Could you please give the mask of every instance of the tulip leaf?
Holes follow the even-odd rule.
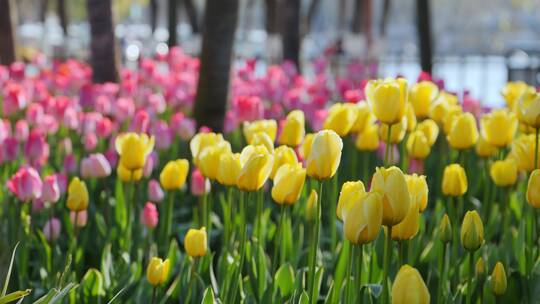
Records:
[[[117,179],[115,186],[115,196],[116,200],[115,201],[115,217],[116,221],[121,229],[121,230],[125,230],[125,229],[127,225],[127,213],[125,200],[124,195],[123,187],[122,183],[120,179]]]
[[[91,268],[86,273],[82,279],[80,285],[81,289],[85,299],[90,298],[97,298],[104,295],[103,284],[103,277],[101,273],[97,269]]]
[[[20,299],[23,298],[29,294],[30,294],[31,290],[32,289],[28,289],[23,291],[18,291],[10,293],[1,297],[0,298],[0,304],[3,304],[12,302]]]
[[[288,263],[282,265],[277,271],[275,275],[275,280],[280,290],[281,296],[286,297],[290,295],[294,288],[294,272],[292,266]]]
[[[334,274],[334,278],[332,294],[332,303],[337,303],[339,300],[340,291],[343,283],[344,278],[346,274],[346,270],[347,262],[349,258],[349,254],[350,242],[346,241],[347,242],[343,242],[335,269]]]
[[[18,241],[14,248],[12,254],[9,266],[4,284],[1,295],[0,296],[2,297],[6,295],[8,287],[12,269],[16,251],[19,245],[19,243]]]
[[[298,304],[308,304],[310,303],[309,298],[309,297],[306,291],[304,290],[301,295],[299,299]]]
[[[212,289],[209,285],[209,287],[207,287],[204,293],[203,299],[201,303],[202,304],[213,304],[214,302],[214,294]]]

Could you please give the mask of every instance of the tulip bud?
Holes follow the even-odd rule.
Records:
[[[83,211],[76,212],[74,211],[70,211],[70,220],[71,224],[80,228],[85,227],[87,223],[87,210],[83,210]]]
[[[414,112],[414,110],[411,104],[409,102],[406,107],[406,114],[405,116],[406,124],[405,128],[407,132],[411,132],[414,131],[417,125],[417,118]]]
[[[365,189],[364,185],[362,181],[357,181],[353,182],[349,181],[343,184],[340,192],[337,206],[336,210],[336,214],[338,219],[343,221],[344,220],[343,216],[344,212],[350,208],[354,203],[359,201],[363,197],[366,195]]]
[[[451,223],[447,214],[444,214],[441,220],[439,227],[439,239],[445,244],[451,242],[453,237]]]
[[[513,109],[515,105],[523,94],[526,92],[529,86],[524,82],[522,81],[511,81],[507,83],[506,83],[504,87],[502,88],[501,93],[501,94],[504,98],[509,109]]]
[[[307,200],[306,209],[306,218],[309,222],[315,218],[317,210],[318,196],[316,190],[312,189],[309,196]]]
[[[156,286],[162,284],[167,280],[169,274],[170,266],[169,258],[164,261],[161,258],[153,257],[150,262],[147,268],[147,272],[146,274],[147,280],[151,285]]]
[[[238,176],[241,170],[240,156],[239,152],[234,154],[232,152],[228,153],[224,153],[220,156],[220,160],[218,170],[217,179],[220,184],[227,186],[236,186],[237,180],[238,180]]]
[[[422,81],[411,86],[409,97],[410,102],[414,109],[415,115],[419,118],[423,118],[428,116],[431,103],[435,100],[439,92],[438,88],[433,82],[429,81]]]
[[[513,141],[511,148],[510,156],[515,160],[519,170],[524,171],[530,172],[536,168],[534,163],[535,157],[535,135],[531,134],[532,135],[522,135]],[[537,154],[540,160],[540,148]]]
[[[481,120],[481,125],[482,135],[489,144],[498,147],[506,147],[511,143],[518,128],[518,122],[516,114],[505,109],[498,109],[500,110],[495,110],[490,113],[483,116]]]
[[[88,157],[84,158],[81,162],[81,176],[84,178],[100,178],[109,176],[111,173],[111,167],[108,161],[102,153],[98,153],[96,154],[92,154]]]
[[[461,229],[461,242],[464,248],[469,251],[476,251],[483,244],[484,240],[484,229],[482,221],[479,215],[476,211],[467,211],[464,217]]]
[[[85,182],[80,180],[78,177],[74,177],[71,181],[68,188],[68,196],[66,204],[67,208],[73,211],[78,212],[87,209],[89,201],[89,196],[87,188]]]
[[[154,179],[153,179],[149,181],[148,186],[148,196],[149,200],[155,203],[158,203],[162,201],[164,197],[164,193],[158,181]]]
[[[357,114],[356,119],[351,130],[352,132],[359,133],[363,133],[366,127],[370,125],[373,125],[375,118],[367,102],[361,102],[356,105],[357,107]]]
[[[147,156],[152,152],[154,145],[154,136],[149,137],[145,134],[129,133],[125,133],[118,136],[115,141],[115,147],[117,152],[120,156],[120,164],[129,171],[138,170],[143,169]]]
[[[8,180],[7,185],[8,189],[20,200],[23,202],[27,202],[33,199],[37,199],[41,197],[43,184],[40,177],[38,172],[34,168],[30,167],[22,167]]]
[[[476,263],[476,268],[475,266],[476,271],[476,275],[479,277],[483,276],[485,272],[485,263],[483,258],[481,257],[479,257]]]
[[[412,303],[421,304],[430,304],[430,294],[418,270],[408,265],[403,265],[398,272],[394,281],[391,292],[392,304],[408,304]]]
[[[61,222],[56,218],[52,218],[46,222],[44,227],[43,228],[43,233],[46,239],[46,240],[51,241],[58,239],[59,236],[61,231]]]
[[[409,209],[407,214],[403,220],[392,228],[392,234],[391,236],[393,240],[398,240],[400,241],[412,239],[418,232],[419,228],[419,220],[420,214],[417,202],[412,202]]]
[[[519,119],[523,122],[529,126],[536,128],[540,128],[540,94],[533,89],[526,91],[519,100],[518,111]]]
[[[475,148],[476,154],[481,157],[488,158],[495,156],[498,151],[497,147],[494,146],[490,144],[485,140],[483,136],[480,136]]]
[[[493,270],[493,272],[491,276],[491,286],[493,294],[497,296],[501,296],[505,294],[507,287],[507,280],[505,270],[503,265],[501,262],[497,262]]]
[[[221,154],[231,152],[231,147],[229,142],[223,140],[213,145],[205,147],[199,155],[198,160],[198,167],[203,175],[208,178],[213,180],[217,179],[219,163]]]
[[[418,204],[420,214],[426,209],[428,201],[428,191],[429,191],[426,180],[426,176],[422,175],[413,174],[411,175],[406,175],[405,178],[407,183],[407,187],[409,191],[411,198],[411,203]]]
[[[277,122],[274,120],[257,120],[259,121],[249,122],[245,121],[243,127],[243,132],[245,137],[248,144],[252,144],[253,135],[257,133],[262,132],[266,133],[270,138],[273,143],[276,137],[277,129]]]
[[[403,78],[393,79],[389,78],[384,80],[370,80],[366,86],[365,91],[367,99],[377,119],[384,124],[395,124],[401,121],[402,117],[405,115],[408,96],[407,89],[407,81]]]
[[[372,179],[371,187],[371,191],[377,191],[383,195],[383,225],[388,226],[393,226],[401,222],[405,217],[409,211],[410,205],[410,196],[404,174],[399,168],[394,166],[389,168],[378,167]]]
[[[304,137],[305,133],[305,120],[304,113],[300,110],[293,110],[288,114],[284,125],[279,137],[278,141],[280,145],[285,145],[293,147],[300,145]]]
[[[299,198],[304,185],[306,174],[306,170],[299,164],[292,165],[284,164],[278,169],[274,179],[274,185],[271,191],[272,197],[277,204],[294,204]]]
[[[168,162],[163,169],[160,175],[160,183],[164,190],[169,191],[177,190],[183,187],[185,183],[189,169],[189,164],[187,160],[183,159],[179,159],[177,160]]]
[[[275,149],[273,154],[274,156],[274,161],[272,171],[270,178],[273,179],[277,172],[277,171],[281,166],[286,164],[291,165],[295,165],[298,163],[298,159],[296,154],[294,150],[290,147],[282,145]]]
[[[48,176],[44,178],[42,191],[41,200],[48,203],[56,203],[60,197],[60,191],[57,176],[53,174]]]
[[[156,227],[158,223],[159,215],[158,211],[156,207],[153,203],[149,202],[147,202],[141,212],[140,219],[143,224],[147,227],[151,229]]]
[[[508,158],[504,160],[498,160],[494,162],[491,166],[490,171],[490,175],[493,181],[497,186],[502,187],[506,187],[511,186],[516,183],[517,179],[518,171],[516,163],[513,158]]]
[[[255,147],[248,144],[242,151],[240,155],[240,163],[242,164],[242,168],[238,174],[237,185],[241,190],[248,191],[256,191],[261,188],[270,176],[273,166],[274,159],[273,155],[269,154],[265,147],[257,146]]]
[[[379,233],[382,225],[383,208],[382,195],[376,192],[370,192],[350,204],[349,208],[345,208],[342,215],[344,220],[344,232],[347,239],[353,244],[365,244],[375,240]]]
[[[424,159],[429,155],[431,148],[427,138],[423,132],[419,130],[417,130],[411,133],[407,140],[406,146],[408,152],[411,157],[418,159]]]
[[[430,146],[434,145],[438,137],[439,131],[439,127],[436,123],[436,122],[430,119],[426,119],[417,125],[417,130],[423,132],[427,139]]]
[[[184,246],[187,254],[192,257],[201,257],[205,255],[207,250],[207,235],[205,227],[200,228],[202,229],[189,229],[185,237],[184,242]]]
[[[313,139],[315,136],[315,134],[314,133],[310,133],[305,136],[301,147],[302,155],[303,159],[307,159],[309,157],[311,150]]]
[[[193,163],[198,167],[199,157],[204,149],[210,146],[213,146],[219,143],[224,141],[222,134],[213,133],[212,131],[208,133],[198,133],[191,139],[190,144],[190,150],[192,155]]]
[[[211,185],[209,180],[203,176],[199,170],[194,170],[192,173],[191,178],[191,182],[190,186],[191,192],[194,196],[200,196],[210,192],[210,189]]]
[[[324,130],[318,132],[314,137],[310,152],[306,162],[307,172],[308,176],[321,180],[324,179],[328,179],[334,176],[339,166],[343,147],[343,142],[337,133],[331,130]]]
[[[444,116],[443,123],[443,129],[444,133],[448,136],[450,133],[452,129],[454,123],[457,119],[459,116],[463,114],[463,111],[460,105],[450,105],[446,111]]]
[[[355,104],[347,103],[336,103],[330,107],[328,115],[324,123],[323,128],[327,130],[332,130],[342,137],[346,136],[350,131],[356,121],[358,109]]]
[[[531,174],[529,178],[527,189],[527,193],[526,195],[528,204],[535,208],[540,208],[540,169],[535,169]]]
[[[121,181],[126,182],[132,182],[139,181],[142,177],[143,173],[143,169],[133,170],[129,170],[124,167],[121,163],[119,163],[117,169],[117,174]]]
[[[374,124],[369,124],[364,128],[363,132],[359,133],[356,140],[355,145],[358,150],[363,151],[376,151],[379,147],[379,129],[378,125]]]
[[[458,115],[454,120],[451,127],[450,131],[447,136],[447,139],[450,146],[455,149],[467,149],[473,147],[476,143],[479,136],[475,118],[472,114],[467,112]]]
[[[452,164],[445,167],[443,177],[442,186],[443,194],[449,196],[460,196],[464,195],[468,188],[467,177],[464,169],[458,164]]]

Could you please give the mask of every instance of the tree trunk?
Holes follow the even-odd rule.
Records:
[[[432,70],[432,52],[431,29],[431,25],[429,5],[429,0],[416,0],[417,12],[417,26],[420,49],[420,60],[422,71],[427,72],[431,74]]]
[[[46,15],[47,13],[49,0],[41,0],[40,3],[40,13],[39,17],[40,19],[39,21],[44,24],[46,20]]]
[[[363,20],[364,13],[362,5],[365,1],[363,0],[355,0],[354,2],[353,17],[351,25],[351,31],[356,34],[360,34],[362,32]]]
[[[64,0],[58,0],[57,5],[57,10],[60,23],[62,29],[65,37],[68,33],[68,19],[66,7],[66,1]]]
[[[305,32],[305,34],[310,33],[313,21],[313,20],[317,12],[321,2],[321,0],[312,0],[308,9],[306,25]]]
[[[278,21],[278,0],[265,0],[266,6],[266,15],[265,26],[267,34],[274,34],[279,32],[278,27],[279,22]]]
[[[380,22],[380,35],[381,37],[385,37],[386,35],[386,28],[388,20],[388,17],[391,6],[391,0],[384,0],[383,5],[383,10]]]
[[[0,64],[7,65],[11,64],[12,62],[16,61],[16,18],[17,14],[16,9],[15,2],[11,0],[0,0]]]
[[[237,23],[238,15],[239,0],[208,0],[206,4],[203,27],[203,36],[201,53],[200,58],[200,72],[197,89],[197,93],[194,113],[198,126],[207,126],[218,132],[222,131],[224,120],[228,96],[230,71],[233,54],[234,37]]]
[[[178,19],[177,14],[178,16],[177,9],[178,11],[177,2],[179,0],[168,0],[168,29],[169,33],[168,44],[169,47],[175,46],[177,43],[177,33],[176,31]]]
[[[300,6],[300,0],[286,0],[284,3],[284,7],[282,12],[284,15],[284,25],[282,29],[283,49],[283,55],[284,59],[293,62],[300,71],[300,67]]]
[[[184,0],[184,5],[186,12],[188,18],[192,29],[193,34],[198,34],[200,31],[199,23],[196,8],[193,2],[193,0]]]
[[[158,4],[158,0],[150,0],[150,24],[152,33],[154,33],[157,27]]]
[[[112,16],[111,0],[87,0],[87,4],[88,14],[91,31],[91,63],[93,71],[93,79],[94,83],[114,82],[118,82],[118,64],[119,60],[114,33],[114,28]]]

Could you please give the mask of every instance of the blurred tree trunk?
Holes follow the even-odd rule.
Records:
[[[67,36],[68,32],[68,19],[66,5],[66,1],[64,0],[58,0],[57,5],[57,10],[60,23],[62,29],[65,36]]]
[[[279,22],[278,19],[278,0],[265,0],[266,8],[266,17],[265,24],[266,32],[269,34],[274,34],[279,32],[278,27]]]
[[[194,4],[193,0],[184,0],[184,5],[186,12],[188,18],[192,29],[192,32],[197,35],[200,31],[199,23],[196,8]]]
[[[431,74],[432,72],[432,53],[431,24],[430,15],[429,0],[416,0],[417,14],[417,26],[420,49],[420,61],[422,70]]]
[[[200,69],[194,113],[198,126],[206,125],[219,133],[223,128],[224,120],[226,109],[228,96],[230,72],[233,55],[234,37],[237,23],[238,15],[239,0],[208,0],[206,4],[204,17],[202,46],[200,58]]]
[[[321,0],[312,0],[308,9],[307,17],[306,26],[304,33],[305,34],[310,33],[313,21],[313,20],[317,12],[321,2]]]
[[[119,78],[118,73],[118,64],[119,60],[114,33],[114,26],[112,16],[111,0],[87,0],[87,7],[89,20],[91,31],[91,63],[93,71],[93,79],[94,83],[114,82],[118,82]]]
[[[360,34],[362,32],[363,18],[364,9],[362,3],[363,5],[364,0],[354,0],[353,16],[351,26],[351,31],[356,34]]]
[[[157,27],[158,4],[158,0],[150,0],[150,24],[152,33],[154,33]]]
[[[41,23],[45,23],[46,19],[46,16],[48,8],[49,0],[41,0],[40,3],[40,16],[39,14],[40,21]]]
[[[16,61],[16,18],[17,14],[16,10],[15,1],[11,0],[0,0],[0,64],[7,65],[11,64],[12,62]]]
[[[300,8],[301,4],[300,0],[286,0],[284,3],[282,13],[284,16],[284,20],[282,29],[283,49],[283,59],[288,60],[294,63],[299,70],[301,69],[300,62]]]
[[[178,19],[177,6],[177,1],[179,0],[168,0],[168,29],[169,33],[168,44],[169,47],[175,46],[177,43],[177,33],[176,31]]]
[[[385,37],[386,35],[386,29],[388,21],[389,12],[391,7],[391,0],[384,0],[383,5],[383,10],[380,22],[380,35],[381,37]]]

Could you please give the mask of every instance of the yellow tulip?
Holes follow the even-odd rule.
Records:
[[[376,151],[378,148],[380,143],[379,140],[379,129],[378,125],[374,124],[370,124],[364,128],[363,132],[359,133],[356,139],[355,145],[358,150],[363,151]]]
[[[371,191],[379,191],[383,196],[383,224],[386,226],[393,226],[403,221],[409,210],[410,206],[410,196],[404,174],[399,168],[394,166],[389,168],[378,167],[373,177],[371,187]]]
[[[409,97],[410,103],[412,104],[415,113],[418,118],[424,118],[428,116],[431,104],[437,98],[439,91],[438,87],[432,82],[428,81],[422,81],[411,86]]]
[[[324,179],[328,179],[334,176],[340,163],[343,145],[343,141],[338,134],[331,130],[322,130],[315,135],[311,148],[311,152],[310,152],[306,162],[307,172],[308,176],[321,180]]]
[[[489,144],[499,147],[506,147],[511,143],[518,128],[518,121],[515,114],[505,109],[498,109],[500,110],[495,110],[490,113],[483,116],[481,120],[481,127],[482,135]]]
[[[382,223],[383,208],[382,203],[382,196],[376,192],[368,193],[361,198],[351,204],[351,205],[344,213],[344,233],[346,238],[353,244],[366,244],[376,239],[380,231]]]
[[[482,221],[478,213],[474,210],[472,211],[467,211],[464,217],[461,229],[461,241],[462,245],[466,250],[471,251],[476,251],[483,244],[484,240],[484,229]]]
[[[540,128],[540,94],[532,90],[527,90],[522,96],[519,100],[518,108],[517,106],[518,115],[519,119],[526,124],[534,128]]]
[[[318,195],[316,190],[312,189],[306,203],[306,220],[311,221],[316,215],[317,210],[316,206],[318,202]]]
[[[483,136],[480,136],[478,141],[475,147],[476,154],[481,157],[488,158],[492,157],[496,155],[498,151],[497,147],[494,146],[490,144],[485,140]]]
[[[493,270],[491,277],[491,288],[493,293],[497,296],[501,296],[505,294],[507,287],[507,282],[506,273],[504,267],[504,266],[501,262],[497,262]]]
[[[303,160],[308,158],[311,151],[312,141],[313,143],[313,138],[315,137],[315,133],[311,133],[306,135],[303,142],[301,148]]]
[[[179,159],[174,161],[169,161],[162,170],[160,174],[160,183],[164,190],[170,191],[179,189],[183,187],[185,183],[189,169],[189,162],[184,159]]]
[[[491,166],[490,171],[490,175],[493,181],[497,186],[502,187],[512,186],[516,183],[518,175],[518,169],[515,160],[512,158],[508,158],[504,160],[498,160],[494,162]]]
[[[398,272],[394,281],[391,292],[392,304],[430,304],[430,294],[418,270],[408,265],[403,265]]]
[[[277,129],[277,124],[275,120],[259,120],[252,122],[244,122],[243,129],[244,136],[248,144],[252,144],[253,135],[257,133],[262,132],[266,133],[270,138],[273,143],[276,137]]]
[[[511,81],[506,84],[501,91],[501,94],[504,98],[506,102],[508,108],[513,109],[515,105],[521,96],[527,91],[528,87],[528,86],[525,82],[521,81]]]
[[[403,116],[403,119],[398,123],[391,125],[390,138],[390,142],[393,143],[398,143],[402,141],[406,133],[407,127],[407,118]],[[385,143],[388,139],[388,135],[389,125],[385,124],[382,124],[379,128],[380,136],[379,134],[381,140],[382,139]]]
[[[273,155],[269,154],[265,147],[259,146],[246,146],[240,155],[240,160],[242,167],[238,176],[237,185],[239,189],[246,191],[256,191],[261,188],[269,177],[272,170],[274,159]]]
[[[298,163],[298,159],[294,150],[290,147],[284,145],[275,149],[273,154],[274,156],[274,161],[272,171],[270,178],[273,179],[277,171],[282,165],[286,164],[293,165],[297,163]]]
[[[462,109],[460,105],[452,105],[448,107],[448,108],[443,119],[443,130],[446,135],[447,135],[451,132],[452,128],[453,125],[456,119],[463,113]]]
[[[535,208],[540,208],[540,169],[535,169],[531,174],[529,178],[526,197],[527,195],[527,200],[528,204]]]
[[[522,171],[530,172],[535,169],[534,165],[535,153],[535,135],[522,135],[512,142],[510,156],[515,160],[519,170]],[[537,154],[540,160],[540,148]]]
[[[426,209],[428,201],[428,186],[426,180],[426,176],[422,175],[413,174],[411,175],[406,175],[405,177],[407,184],[408,189],[411,197],[411,203],[418,204],[418,208],[420,213]]]
[[[143,169],[140,169],[131,171],[125,168],[119,163],[117,169],[117,174],[121,181],[126,182],[132,182],[139,181],[142,177],[143,173]]]
[[[278,141],[280,145],[287,145],[293,147],[295,147],[301,144],[305,134],[305,120],[304,113],[300,110],[292,110],[287,116],[282,130]]]
[[[198,167],[202,174],[206,177],[212,180],[216,180],[218,173],[220,161],[220,156],[225,153],[231,153],[231,147],[229,142],[225,141],[222,141],[214,145],[210,146],[203,149],[199,155],[198,159]]]
[[[444,171],[443,176],[442,186],[443,194],[449,196],[461,196],[466,193],[468,187],[468,183],[466,174],[464,169],[458,164],[452,164],[445,167]]]
[[[351,103],[336,103],[330,107],[328,114],[323,126],[323,129],[332,130],[340,136],[344,137],[349,133],[355,122],[357,118],[358,109],[356,105]]]
[[[408,137],[406,145],[407,151],[410,157],[418,159],[423,159],[427,157],[431,151],[431,147],[424,133],[420,130],[416,130]]]
[[[400,122],[406,111],[406,106],[408,97],[407,88],[407,82],[404,78],[393,79],[389,78],[384,80],[373,80],[369,81],[365,89],[367,99],[374,113],[378,120],[385,124],[395,124]]]
[[[343,220],[343,215],[344,211],[351,207],[354,202],[356,202],[366,195],[364,184],[360,181],[348,181],[343,184],[339,195],[338,202],[336,210],[336,214],[339,220]]]
[[[420,215],[418,203],[414,202],[410,204],[409,210],[403,221],[392,227],[392,234],[391,236],[393,240],[407,240],[411,239],[418,233],[419,227],[419,221]]]
[[[485,263],[483,258],[481,257],[479,257],[476,263],[475,267],[475,271],[477,276],[483,276],[485,272]]]
[[[446,116],[448,110],[454,106],[458,104],[457,96],[447,92],[441,91],[435,101],[431,104],[429,112],[429,117],[435,121],[438,124],[442,126],[444,123],[444,119]]]
[[[198,162],[199,156],[206,147],[215,145],[220,142],[224,141],[222,134],[210,132],[208,133],[198,133],[191,139],[190,144],[190,148],[192,156],[193,161],[196,166],[198,166]]]
[[[455,149],[467,149],[473,147],[476,143],[478,139],[479,135],[477,127],[475,118],[472,114],[467,112],[457,116],[452,124],[450,131],[447,136],[447,139],[450,146]]]
[[[357,116],[352,128],[351,127],[351,132],[358,133],[362,133],[365,129],[366,127],[374,123],[375,118],[367,102],[361,102],[356,105],[357,107]]]
[[[451,242],[453,238],[452,228],[451,223],[447,214],[444,214],[443,218],[441,220],[439,227],[439,239],[445,244]]]
[[[85,182],[80,180],[78,177],[74,177],[71,181],[68,188],[68,195],[66,205],[69,210],[77,212],[85,210],[88,208],[89,200],[89,196],[87,188]]]
[[[535,134],[536,130],[535,128],[528,125],[527,124],[520,121],[519,123],[519,127],[518,128],[520,133],[525,134]],[[518,115],[518,119],[519,121],[519,117]]]
[[[232,151],[228,153],[224,153],[220,155],[220,159],[218,168],[217,179],[220,184],[227,186],[236,186],[238,177],[241,170],[240,154],[238,153],[233,154]]]
[[[115,147],[117,152],[120,156],[120,164],[126,169],[131,171],[141,169],[144,167],[147,156],[152,152],[154,145],[154,137],[143,134],[139,134],[131,132],[129,133],[125,133],[118,136],[115,141]]]
[[[168,258],[164,261],[160,258],[156,257],[152,257],[149,264],[147,268],[147,272],[146,274],[147,280],[151,285],[156,286],[162,284],[167,280],[169,274],[170,266],[170,262]]]
[[[187,233],[184,240],[184,247],[187,254],[191,257],[201,257],[205,255],[207,250],[207,235],[205,227],[200,228],[202,229],[196,229],[190,228]]]
[[[417,118],[414,112],[414,110],[411,104],[409,103],[407,103],[406,108],[406,116],[405,114],[406,120],[406,130],[407,132],[411,132],[416,128],[417,124]]]
[[[430,146],[433,146],[436,141],[438,137],[439,131],[439,127],[435,121],[431,119],[425,119],[424,121],[420,122],[417,126],[417,130],[423,132],[427,139]]]
[[[271,191],[271,195],[274,201],[279,204],[286,204],[291,205],[295,203],[299,198],[305,182],[306,171],[301,164],[289,165],[291,164],[285,164],[280,166],[274,178],[274,184]]]
[[[274,144],[270,137],[269,137],[267,133],[263,132],[254,133],[251,141],[251,145],[258,146],[256,145],[261,145],[265,147],[271,153],[274,149]]]

